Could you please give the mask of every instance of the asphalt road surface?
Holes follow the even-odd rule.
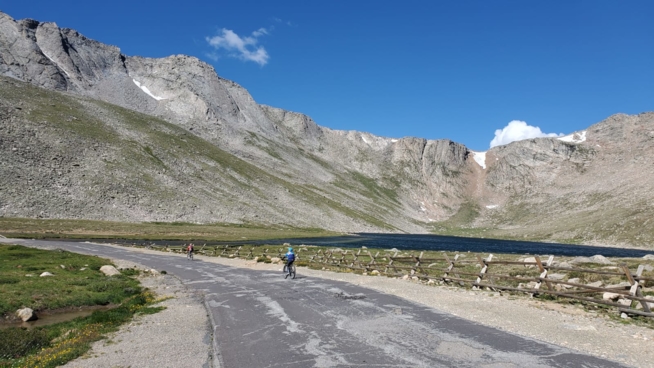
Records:
[[[303,276],[300,268],[296,280],[284,279],[283,273],[231,267],[203,261],[197,258],[193,261],[164,254],[142,253],[129,248],[120,248],[86,243],[0,239],[17,244],[54,247],[76,252],[127,260],[176,275],[188,286],[204,294],[214,329],[214,345],[217,366],[222,367],[525,367],[623,367],[618,363],[582,354],[565,348],[486,327],[403,299],[347,283]]]

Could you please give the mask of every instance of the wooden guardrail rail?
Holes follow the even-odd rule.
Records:
[[[653,317],[654,297],[643,295],[644,286],[654,287],[654,277],[644,277],[645,265],[639,265],[635,273],[623,264],[608,268],[578,267],[567,264],[555,264],[553,255],[544,261],[537,256],[520,260],[499,260],[490,253],[485,259],[477,255],[472,259],[463,254],[455,254],[452,258],[444,252],[442,257],[424,258],[424,252],[399,255],[399,251],[381,253],[377,251],[373,253],[366,249],[349,250],[335,249],[313,249],[309,247],[297,247],[297,262],[348,269],[368,274],[377,274],[395,277],[411,278],[431,282],[453,283],[478,289],[484,288],[492,290],[525,293],[535,296],[548,295],[614,307],[621,313]],[[285,252],[285,248],[271,247],[260,250],[255,254],[253,247],[233,246],[196,246],[196,252],[200,254],[234,258],[238,257],[250,259],[256,258],[265,259],[281,258]],[[161,246],[151,245],[147,247],[170,252],[185,253],[185,246]]]

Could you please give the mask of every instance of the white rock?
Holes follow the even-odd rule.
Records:
[[[419,281],[419,277],[415,276],[414,276],[410,278],[414,281]]]
[[[403,280],[408,280],[410,276],[409,275],[405,275],[403,276],[402,277]]]
[[[24,322],[31,321],[38,319],[37,315],[34,312],[31,308],[24,308],[16,311],[17,316]]]
[[[60,265],[60,268],[65,269],[66,268],[65,265]]]
[[[87,269],[86,267],[83,267],[79,270],[82,271],[83,271]]]
[[[431,279],[427,282],[427,285],[434,285],[435,283],[435,281]]]
[[[281,260],[281,258],[277,257],[271,257],[271,263],[279,263]]]
[[[601,255],[595,255],[589,258],[595,262],[596,263],[611,265],[616,263],[611,261],[605,257]]]
[[[622,299],[618,299],[617,303],[622,305],[628,307],[632,304],[632,301],[630,299],[626,299],[620,298]]]
[[[44,273],[40,274],[40,277],[46,277],[53,276],[55,275],[51,273],[46,271],[47,272],[42,272]]]
[[[25,277],[32,277],[35,275],[31,274],[26,274]]]
[[[381,273],[377,270],[374,270],[369,274],[374,275],[378,275]]]
[[[160,272],[154,269],[149,269],[149,271],[148,272],[153,275],[160,275]]]
[[[527,263],[535,263],[536,261],[535,257],[528,257],[524,259],[524,262]],[[536,266],[532,264],[526,265],[528,264],[525,264],[525,267],[529,268],[533,268]]]
[[[627,314],[623,312],[622,314],[621,312],[621,318],[624,319],[628,319],[630,318]]]
[[[604,292],[602,298],[604,300],[609,300],[614,301],[619,299],[621,295],[616,293]]]
[[[555,280],[562,280],[567,275],[558,273],[554,273],[552,274],[548,274],[547,277],[548,279]]]
[[[654,260],[654,254],[648,254],[642,257],[642,258],[646,260]]]
[[[587,286],[596,287],[601,287],[603,283],[601,282],[603,281],[595,281],[597,282],[588,283]]]
[[[624,281],[617,284],[610,285],[604,286],[607,288],[620,289],[624,289],[631,286],[632,285],[628,282]]]
[[[578,278],[571,278],[573,279],[568,279],[568,282],[573,283],[579,283],[580,281],[580,279]]]
[[[110,276],[119,275],[120,273],[114,266],[110,265],[105,265],[100,268],[100,271],[107,276]]]

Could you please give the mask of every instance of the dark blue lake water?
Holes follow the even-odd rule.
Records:
[[[196,244],[218,245],[262,244],[279,245],[289,243],[295,246],[302,244],[338,247],[343,248],[359,248],[363,246],[370,248],[409,250],[436,250],[483,253],[505,253],[566,256],[591,256],[599,254],[608,257],[641,257],[647,254],[654,254],[654,250],[629,249],[549,243],[456,237],[435,235],[383,234],[362,233],[354,235],[331,237],[247,241],[229,242],[211,242],[197,241]],[[187,242],[177,241],[140,241],[128,240],[122,241],[113,239],[107,241],[114,243],[125,243],[171,245],[180,245]]]

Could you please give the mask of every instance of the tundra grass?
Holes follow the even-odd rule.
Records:
[[[0,218],[0,233],[6,237],[25,238],[58,238],[81,239],[130,239],[153,240],[187,240],[224,241],[296,238],[337,236],[341,234],[316,228],[301,228],[285,226],[270,226],[254,224],[196,224],[180,222],[161,222],[131,223],[88,220],[54,219],[4,218]]]
[[[56,367],[80,356],[89,350],[91,342],[101,339],[104,334],[117,330],[120,325],[128,321],[137,313],[153,313],[162,309],[150,307],[156,300],[151,292],[141,289],[137,281],[125,274],[107,277],[98,270],[102,266],[110,262],[94,256],[81,255],[59,250],[42,250],[13,245],[0,245],[0,296],[0,315],[7,316],[22,307],[30,307],[38,312],[47,310],[112,303],[118,307],[104,311],[97,311],[89,316],[69,321],[31,329],[11,327],[0,330],[0,367]],[[55,276],[39,277],[40,272],[50,271]]]

